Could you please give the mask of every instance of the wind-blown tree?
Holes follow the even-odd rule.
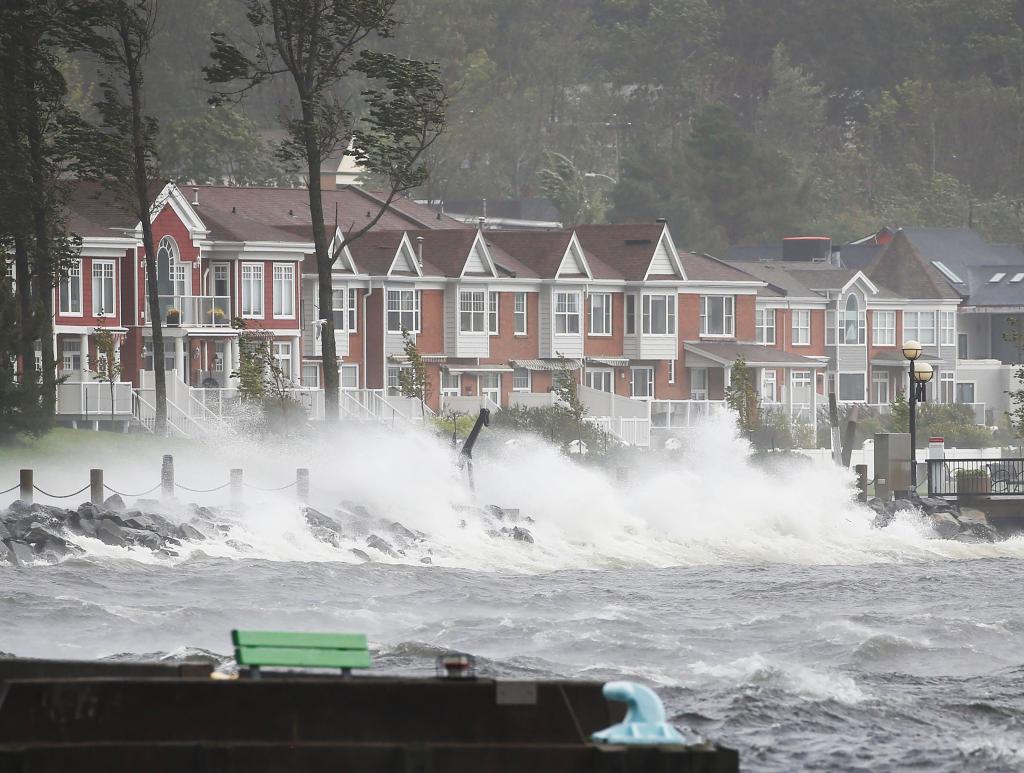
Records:
[[[350,153],[366,171],[384,182],[387,192],[377,212],[357,228],[350,224],[345,239],[353,242],[375,225],[396,197],[424,183],[428,175],[423,156],[443,129],[445,96],[435,65],[374,50],[370,45],[377,39],[390,37],[396,29],[395,0],[246,0],[247,16],[256,40],[251,46],[236,42],[220,31],[213,33],[212,65],[204,68],[207,79],[221,89],[214,103],[241,97],[257,86],[280,76],[287,78],[297,99],[297,113],[284,122],[289,136],[280,149],[283,160],[300,162],[307,176],[313,240],[317,264],[319,309],[332,308],[332,269],[341,249],[331,250],[324,217],[320,173],[324,160]],[[328,423],[338,420],[339,378],[333,319],[328,314],[321,329],[326,415]],[[361,87],[360,109],[356,109],[351,91]]]
[[[55,360],[53,342],[52,289],[77,251],[77,240],[66,233],[66,184],[60,177],[73,152],[68,133],[77,123],[77,116],[65,106],[66,84],[60,67],[60,48],[65,41],[66,17],[63,3],[52,0],[12,0],[0,6],[0,240],[5,254],[13,250],[18,312],[16,335],[10,338],[20,366],[20,388],[36,396],[25,403],[43,428],[52,420],[55,407]],[[41,372],[36,372],[35,353],[37,340],[41,355]]]
[[[157,21],[157,0],[92,0],[79,7],[79,23],[74,31],[73,46],[91,55],[98,63],[103,80],[99,84],[102,99],[95,104],[100,121],[90,132],[82,133],[80,171],[101,180],[138,219],[142,228],[147,288],[147,305],[154,356],[155,400],[155,433],[166,432],[166,376],[162,366],[163,336],[159,304],[156,254],[151,220],[154,190],[159,179],[156,147],[157,121],[146,113],[144,101],[144,69]]]
[[[400,391],[403,397],[419,399],[421,406],[421,416],[426,416],[425,404],[430,395],[430,388],[425,361],[420,353],[415,339],[408,330],[403,327],[402,332],[404,353],[407,360],[407,366],[399,370],[398,378]]]
[[[97,381],[108,384],[110,401],[111,430],[113,430],[113,425],[115,414],[115,396],[116,384],[121,380],[122,366],[117,354],[118,342],[113,333],[107,329],[99,328],[94,331],[94,341],[97,353],[97,361],[96,366],[92,371]]]

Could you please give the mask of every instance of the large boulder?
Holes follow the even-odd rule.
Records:
[[[509,528],[507,527],[501,529],[501,534],[514,540],[534,544],[534,539],[529,530],[518,526]]]
[[[101,509],[91,502],[84,502],[77,507],[77,515],[79,519],[95,520],[104,516]]]
[[[364,551],[360,549],[356,548],[349,548],[352,555],[357,558],[363,562],[369,562],[373,559]]]
[[[205,539],[204,534],[190,524],[186,523],[178,527],[178,534],[181,539],[192,541],[201,541]]]
[[[96,527],[96,538],[109,545],[123,546],[127,543],[128,535],[123,527],[109,519],[102,519]]]
[[[36,561],[37,557],[31,546],[23,542],[10,540],[5,543],[14,559],[10,562],[16,565],[25,565]]]
[[[169,536],[177,532],[177,527],[161,515],[136,513],[125,513],[122,525],[128,528],[152,532],[163,537]]]
[[[163,540],[160,535],[152,531],[141,529],[126,527],[122,527],[121,530],[127,543],[138,546],[145,547],[151,550],[156,551],[163,547]]]
[[[945,539],[954,539],[961,531],[961,526],[959,521],[949,513],[937,512],[925,517],[930,521],[930,523],[933,529],[940,538]]]
[[[371,534],[366,541],[367,546],[373,548],[390,557],[398,558],[399,554],[395,551],[389,542],[375,534]]]
[[[103,506],[105,510],[119,512],[126,510],[125,504],[122,498],[119,494],[114,493],[103,501]]]
[[[16,559],[12,551],[4,541],[0,540],[0,565],[9,564],[16,564]]]

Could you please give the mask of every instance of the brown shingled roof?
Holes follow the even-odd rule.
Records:
[[[899,228],[893,238],[865,273],[875,282],[904,297],[922,299],[960,299],[959,294],[955,292],[930,261],[925,260],[915,249],[903,231]]]
[[[105,189],[101,183],[95,182],[75,181],[70,184],[68,207],[68,230],[82,237],[117,237],[125,235],[121,229],[133,229],[139,221],[110,190]]]
[[[650,266],[656,248],[665,229],[664,224],[639,223],[633,224],[581,225],[575,229],[580,242],[587,251],[618,270],[626,280],[643,280]]]
[[[689,252],[680,252],[680,258],[688,279],[699,281],[737,281],[754,282],[761,281],[756,277],[715,257]]]

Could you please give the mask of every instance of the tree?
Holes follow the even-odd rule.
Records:
[[[353,242],[373,227],[398,195],[424,183],[428,173],[422,157],[443,128],[445,96],[434,65],[371,49],[370,40],[391,37],[398,23],[394,13],[395,0],[246,0],[247,18],[257,41],[254,47],[232,42],[225,33],[213,32],[212,65],[203,69],[209,81],[222,88],[214,103],[241,97],[253,88],[276,77],[288,77],[298,102],[298,113],[285,122],[289,137],[280,147],[284,160],[300,162],[307,177],[312,231],[317,267],[319,308],[331,309],[333,290],[332,269],[342,246],[332,251],[326,231],[319,170],[327,158],[350,152],[367,172],[387,182],[387,195],[373,218],[346,233],[346,241]],[[327,314],[321,332],[326,418],[330,424],[339,419],[339,379],[333,318]],[[339,91],[362,87],[361,98],[366,108],[357,113]]]
[[[558,362],[553,381],[553,390],[560,402],[557,407],[572,423],[576,432],[576,438],[580,445],[578,452],[582,453],[584,418],[587,412],[587,408],[580,398],[579,387],[576,378],[575,370],[570,368],[568,361],[562,354],[558,352]]]
[[[99,328],[94,331],[93,338],[97,353],[97,366],[92,371],[97,380],[109,384],[111,425],[113,427],[115,412],[115,385],[120,381],[122,369],[119,357],[117,357],[117,340],[110,330]]]
[[[157,122],[144,111],[144,70],[157,22],[157,0],[96,0],[80,6],[79,22],[74,30],[73,46],[91,55],[99,65],[103,79],[100,84],[101,100],[95,105],[99,118],[99,125],[81,138],[79,170],[102,181],[129,209],[141,224],[145,256],[147,304],[154,355],[155,403],[155,433],[165,433],[167,416],[165,370],[159,366],[163,343],[156,257],[151,219],[154,205],[153,192],[158,179],[156,146]]]
[[[745,435],[749,436],[761,427],[761,419],[759,402],[751,370],[747,367],[745,359],[739,355],[731,367],[729,385],[724,392],[727,405],[737,414],[737,424],[740,431]]]
[[[402,332],[404,353],[407,360],[405,367],[401,368],[398,375],[400,393],[403,397],[419,399],[421,405],[421,412],[425,414],[424,406],[430,394],[426,365],[418,349],[415,339],[403,325]]]
[[[542,192],[554,204],[565,227],[571,227],[581,223],[591,223],[601,219],[601,201],[600,188],[589,184],[570,159],[559,153],[549,151],[544,154],[546,166],[537,172]]]
[[[239,339],[239,368],[230,375],[238,380],[238,392],[242,402],[250,404],[258,410],[261,425],[285,432],[294,421],[305,418],[302,407],[292,394],[294,384],[284,371],[273,354],[273,334],[265,330],[247,330],[243,320],[236,320],[235,328],[240,330]]]

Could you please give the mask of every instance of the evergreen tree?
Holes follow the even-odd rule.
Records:
[[[430,395],[429,382],[425,363],[419,351],[415,338],[403,327],[402,331],[403,343],[403,350],[407,361],[405,366],[399,370],[399,390],[403,397],[419,399],[421,405],[421,413],[425,414],[425,404]]]
[[[743,434],[749,436],[761,427],[761,415],[759,402],[751,370],[747,367],[746,360],[739,355],[731,367],[729,385],[724,392],[727,405],[737,414],[737,423],[740,430]]]

